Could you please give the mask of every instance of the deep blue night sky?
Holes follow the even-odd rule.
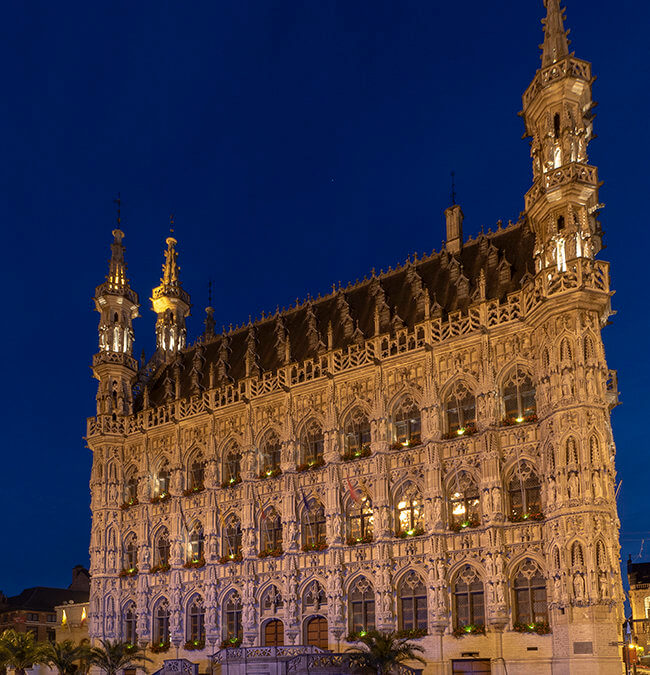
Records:
[[[73,564],[88,564],[90,452],[84,446],[85,418],[93,413],[96,387],[89,367],[98,342],[92,292],[105,277],[114,217],[112,198],[121,190],[130,280],[141,299],[143,317],[136,321],[136,353],[154,348],[150,290],[158,283],[169,214],[175,212],[183,281],[195,304],[189,325],[192,339],[201,331],[209,277],[213,279],[217,325],[240,322],[291,302],[404,260],[407,254],[439,248],[444,235],[443,209],[449,205],[449,172],[455,170],[466,235],[518,216],[531,179],[528,144],[522,140],[521,96],[539,64],[543,0],[439,2],[412,0],[126,2],[9,2],[4,4],[0,49],[3,66],[2,125],[3,246],[0,268],[4,280],[2,332],[2,479],[0,491],[0,589],[11,595],[30,585],[67,585]],[[645,290],[650,238],[646,215],[649,88],[647,33],[650,4],[626,0],[567,0],[573,50],[595,65],[598,137],[589,152],[605,183],[601,193],[607,248],[600,257],[611,261],[616,315],[604,333],[610,367],[618,369],[622,403],[613,413],[619,476],[623,555],[639,553],[642,537],[650,537],[646,498],[650,466],[645,458],[648,410],[648,317]]]

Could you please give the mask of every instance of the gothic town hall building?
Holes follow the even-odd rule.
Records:
[[[191,298],[180,282],[176,239],[168,237],[161,284],[152,290],[157,349],[149,363],[139,363],[131,354],[140,300],[127,281],[122,231],[115,229],[108,276],[94,294],[99,323],[99,350],[92,362],[98,385],[97,414],[88,420],[87,443],[93,453],[90,630],[92,638],[117,638],[144,645],[157,664],[178,654],[207,668],[212,654],[216,671],[227,672],[223,655],[255,657],[262,647],[291,647],[285,653],[345,651],[356,632],[403,630],[425,649],[426,674],[461,672],[587,674],[620,673],[619,630],[622,604],[611,409],[616,403],[616,379],[606,362],[600,333],[610,314],[609,263],[595,259],[601,248],[597,168],[587,161],[593,118],[591,65],[570,52],[559,0],[546,0],[541,66],[523,95],[523,119],[531,150],[533,177],[520,220],[473,238],[462,237],[463,213],[457,204],[446,209],[446,243],[442,251],[408,259],[404,265],[217,335],[212,307],[207,309],[204,333],[190,345],[185,332]]]

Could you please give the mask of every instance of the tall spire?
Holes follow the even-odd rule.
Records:
[[[544,27],[544,41],[542,47],[542,67],[547,67],[569,55],[569,48],[568,31],[565,31],[563,22],[565,18],[564,10],[560,8],[560,0],[545,0],[545,5],[547,10],[547,14],[546,18],[542,20]]]
[[[177,241],[172,235],[166,239],[167,249],[164,254],[165,258],[162,268],[162,275],[159,286],[153,289],[152,298],[153,309],[158,315],[158,320],[156,325],[157,347],[165,353],[174,353],[186,346],[186,334],[185,319],[189,315],[190,305],[190,295],[182,289],[179,276],[178,254],[176,248]],[[170,230],[172,234],[174,223],[173,216],[170,216]]]

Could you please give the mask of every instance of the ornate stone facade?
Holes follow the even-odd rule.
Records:
[[[138,299],[126,280],[122,231],[116,229],[108,278],[94,297],[100,314],[100,351],[92,361],[99,384],[96,416],[88,420],[88,445],[93,450],[90,635],[135,640],[162,653],[171,645],[200,663],[225,644],[313,644],[341,651],[349,633],[370,628],[411,630],[426,650],[427,672],[449,673],[454,659],[489,659],[493,672],[524,673],[620,673],[619,627],[623,616],[610,408],[616,404],[616,380],[606,363],[600,332],[610,314],[609,264],[593,259],[600,248],[598,178],[585,153],[592,134],[591,65],[570,55],[558,0],[548,0],[542,66],[524,95],[523,118],[531,140],[534,180],[520,221],[464,241],[460,206],[447,208],[447,248],[318,298],[215,336],[213,310],[208,308],[204,335],[185,347],[189,296],[181,287],[174,238],[169,237],[161,284],[153,293],[158,350],[149,363],[138,365],[131,353]]]

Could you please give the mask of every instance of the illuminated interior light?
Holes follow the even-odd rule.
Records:
[[[521,415],[514,420],[518,423],[522,423],[524,420],[524,419]]]
[[[462,435],[465,433],[465,428],[459,428],[457,431],[457,435],[461,436]]]

